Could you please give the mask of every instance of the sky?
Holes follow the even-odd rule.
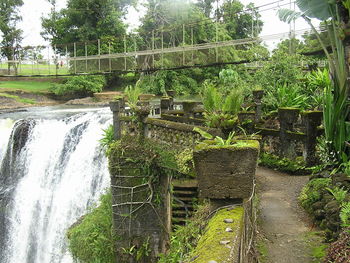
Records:
[[[41,17],[49,14],[51,7],[47,0],[24,0],[24,4],[20,10],[23,19],[20,26],[24,32],[23,37],[24,35],[23,45],[39,45],[48,44],[40,37],[41,25]],[[261,13],[264,24],[263,30],[261,36],[271,35],[277,33],[288,32],[290,27],[289,25],[279,20],[276,14],[278,7],[278,3],[261,7],[262,12]],[[130,10],[126,20],[134,29],[138,24],[138,19],[144,12],[141,6],[138,11],[134,9]],[[245,5],[251,2],[255,4],[255,6],[261,6],[278,1],[276,0],[239,0]],[[296,22],[295,30],[308,28],[308,25],[301,19]],[[289,4],[291,0],[281,0],[279,3],[280,7],[289,8]],[[67,0],[57,0],[58,8],[63,8],[66,4]],[[279,40],[266,41],[267,46],[275,46]],[[275,7],[271,10],[265,10],[273,7]]]

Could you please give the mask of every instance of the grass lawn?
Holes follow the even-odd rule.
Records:
[[[18,69],[18,75],[47,75],[64,74],[69,74],[69,71],[67,67],[58,67],[57,70],[55,65],[51,65],[33,64],[35,65],[27,64],[21,64]],[[0,64],[0,70],[2,74],[6,75],[7,65],[5,62],[4,64]]]
[[[21,90],[35,93],[48,91],[49,88],[51,84],[51,82],[44,82],[26,81],[1,81],[0,84],[0,92],[2,91],[15,90]]]

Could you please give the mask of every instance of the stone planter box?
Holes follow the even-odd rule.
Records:
[[[204,143],[197,146],[194,152],[194,161],[199,183],[199,192],[200,198],[217,199],[242,199],[249,198],[252,192],[259,151],[259,143],[255,140],[248,140],[244,141],[239,141],[235,144],[228,146],[216,146],[209,143]]]

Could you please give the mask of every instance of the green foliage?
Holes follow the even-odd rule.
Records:
[[[171,235],[170,244],[170,249],[167,254],[161,254],[158,263],[181,262],[189,257],[190,252],[195,249],[196,245],[200,238],[203,230],[206,224],[206,220],[210,212],[209,205],[205,204],[198,207],[197,211],[194,213],[193,217],[189,220],[185,226],[177,226],[175,230]]]
[[[343,202],[342,205],[341,210],[339,215],[342,222],[342,226],[345,227],[350,227],[350,202]]]
[[[241,107],[243,101],[243,97],[242,90],[238,89],[233,89],[227,94],[222,93],[216,88],[214,83],[209,81],[205,81],[203,90],[201,95],[205,111],[206,111],[204,115],[205,118],[209,127],[221,128],[226,129],[231,129],[237,121],[237,115]]]
[[[184,150],[179,152],[175,155],[176,163],[178,169],[181,173],[191,175],[193,174],[194,165],[193,158],[193,149],[187,149],[187,148]]]
[[[266,110],[271,111],[277,111],[281,107],[290,107],[304,109],[308,108],[308,97],[303,92],[300,86],[289,84],[291,85],[286,84],[276,85],[278,86],[274,89],[267,90],[263,99],[264,105]]]
[[[108,128],[104,129],[103,130],[103,136],[99,141],[101,145],[103,148],[107,149],[110,144],[114,141],[114,130],[113,125],[109,125]]]
[[[82,263],[89,263],[96,262],[110,263],[115,262],[116,253],[115,248],[115,243],[118,239],[114,234],[112,219],[112,197],[110,192],[101,197],[100,205],[92,209],[91,212],[83,217],[67,231],[67,235],[69,244],[69,248],[74,258]]]
[[[326,188],[334,197],[339,204],[341,205],[345,199],[348,193],[347,192],[347,191],[341,188],[337,187],[329,188],[330,187]]]
[[[78,96],[76,97],[90,96],[94,93],[101,92],[105,84],[105,80],[104,76],[75,76],[70,78],[63,84],[53,83],[50,89],[53,93],[59,96]]]
[[[204,71],[201,69],[189,69],[187,70],[174,70],[158,71],[154,73],[149,75],[145,75],[140,78],[140,86],[142,90],[148,93],[159,95],[164,95],[169,90],[174,90],[177,95],[195,94],[198,93],[199,82],[202,81],[203,76],[198,76],[198,72],[202,73]]]
[[[320,192],[322,190],[331,185],[331,179],[329,178],[318,178],[310,181],[308,183],[302,190],[302,191],[299,197],[299,200],[301,204],[306,210],[310,211],[311,207],[311,205],[317,201],[319,201],[321,197]]]
[[[18,28],[18,22],[22,19],[18,12],[20,7],[23,5],[23,0],[2,0],[0,3],[0,31],[1,35],[0,50],[0,55],[5,56],[9,61],[14,60],[18,60],[20,57],[20,43],[22,40],[22,30]],[[18,63],[14,63],[10,62],[12,63],[8,63],[8,71],[9,75],[11,66],[14,68],[16,75],[17,73]]]
[[[101,39],[101,53],[108,53],[109,46],[108,43],[112,43],[110,47],[112,52],[122,52],[124,49],[122,38],[126,31],[126,26],[123,20],[123,16],[127,13],[127,8],[136,1],[130,0],[93,0],[89,1],[81,0],[67,0],[67,7],[58,11],[55,2],[52,5],[51,13],[46,17],[42,17],[42,26],[43,30],[42,35],[45,39],[50,41],[52,46],[57,45],[58,51],[64,53],[66,44],[77,42],[82,43]],[[87,50],[89,55],[97,55],[97,42],[87,44]],[[78,45],[77,48],[77,55],[85,55],[85,49]],[[73,56],[73,45],[69,45],[68,50]]]
[[[349,150],[345,143],[349,140],[349,125],[345,119],[349,112],[347,99],[349,91],[348,83],[348,73],[344,42],[344,33],[340,25],[343,24],[341,10],[337,1],[317,0],[308,1],[306,0],[298,0],[297,4],[301,12],[296,12],[292,10],[279,10],[280,19],[289,23],[299,17],[304,18],[306,22],[310,25],[322,48],[327,57],[331,74],[333,75],[332,82],[333,85],[325,88],[324,101],[324,123],[326,140],[330,142],[330,147],[329,152],[334,151],[339,162],[344,155],[349,155]],[[327,49],[327,45],[313,25],[310,18],[316,18],[323,20],[328,30],[327,31],[330,42],[332,48],[333,54],[330,54]]]
[[[127,86],[124,91],[125,94],[127,98],[128,104],[132,109],[135,109],[137,107],[137,103],[139,99],[139,97],[142,93],[142,91],[138,84],[137,83],[134,87],[132,86]]]
[[[293,160],[286,158],[281,158],[275,155],[266,153],[262,153],[260,156],[260,160],[259,161],[261,165],[284,172],[286,172],[292,174],[304,174],[308,172],[309,172],[304,161],[302,160]]]

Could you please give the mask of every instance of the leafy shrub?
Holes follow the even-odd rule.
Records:
[[[143,76],[140,79],[140,87],[144,92],[159,95],[165,95],[167,90],[174,90],[178,95],[191,94],[196,94],[198,91],[198,81],[192,77],[192,73],[191,75],[192,70],[181,70],[177,71],[171,70],[164,71],[158,71],[152,74]]]
[[[114,130],[113,125],[109,125],[106,129],[103,129],[103,136],[99,141],[102,147],[106,149],[114,140]]]
[[[90,96],[94,93],[101,92],[106,83],[104,76],[75,76],[70,78],[63,84],[53,83],[50,89],[55,95],[62,96],[75,96],[79,97]]]
[[[272,154],[266,153],[262,153],[260,156],[260,164],[269,168],[276,169],[280,171],[289,173],[294,174],[303,174],[307,172],[305,165],[305,162],[301,160],[293,160],[286,158],[282,158],[278,156]]]
[[[132,108],[136,108],[139,97],[142,93],[142,91],[138,84],[134,85],[136,86],[127,86],[124,91],[124,92],[127,97],[129,106]]]
[[[350,227],[350,202],[344,202],[343,204],[342,202],[342,207],[339,215],[342,222],[342,226],[345,227]]]
[[[310,211],[312,204],[320,200],[321,196],[321,190],[325,189],[325,188],[330,186],[331,182],[331,178],[319,178],[309,181],[308,183],[302,190],[302,191],[299,197],[299,200],[301,204],[306,210]]]
[[[328,249],[326,258],[324,259],[324,263],[349,263],[350,253],[350,229],[344,229],[344,230],[340,235],[337,241],[333,242]]]
[[[114,234],[112,223],[112,196],[110,192],[101,197],[101,201],[100,205],[92,209],[91,212],[82,217],[80,220],[69,229],[67,235],[69,244],[69,248],[74,258],[82,263],[100,262],[109,263],[115,262],[115,243],[118,239]]]
[[[275,89],[271,89],[266,91],[265,95],[263,98],[263,104],[266,111],[277,111],[279,107],[290,107],[304,109],[308,108],[308,98],[306,94],[304,94],[302,89],[298,85],[285,83],[283,84],[278,84]]]
[[[241,107],[243,100],[243,95],[241,90],[237,89],[231,90],[229,94],[223,94],[216,88],[214,83],[209,81],[205,81],[203,85],[204,87],[202,94],[202,99],[205,111],[204,117],[207,121],[207,125],[210,127],[220,128],[227,129],[231,129],[237,120],[237,115]]]

